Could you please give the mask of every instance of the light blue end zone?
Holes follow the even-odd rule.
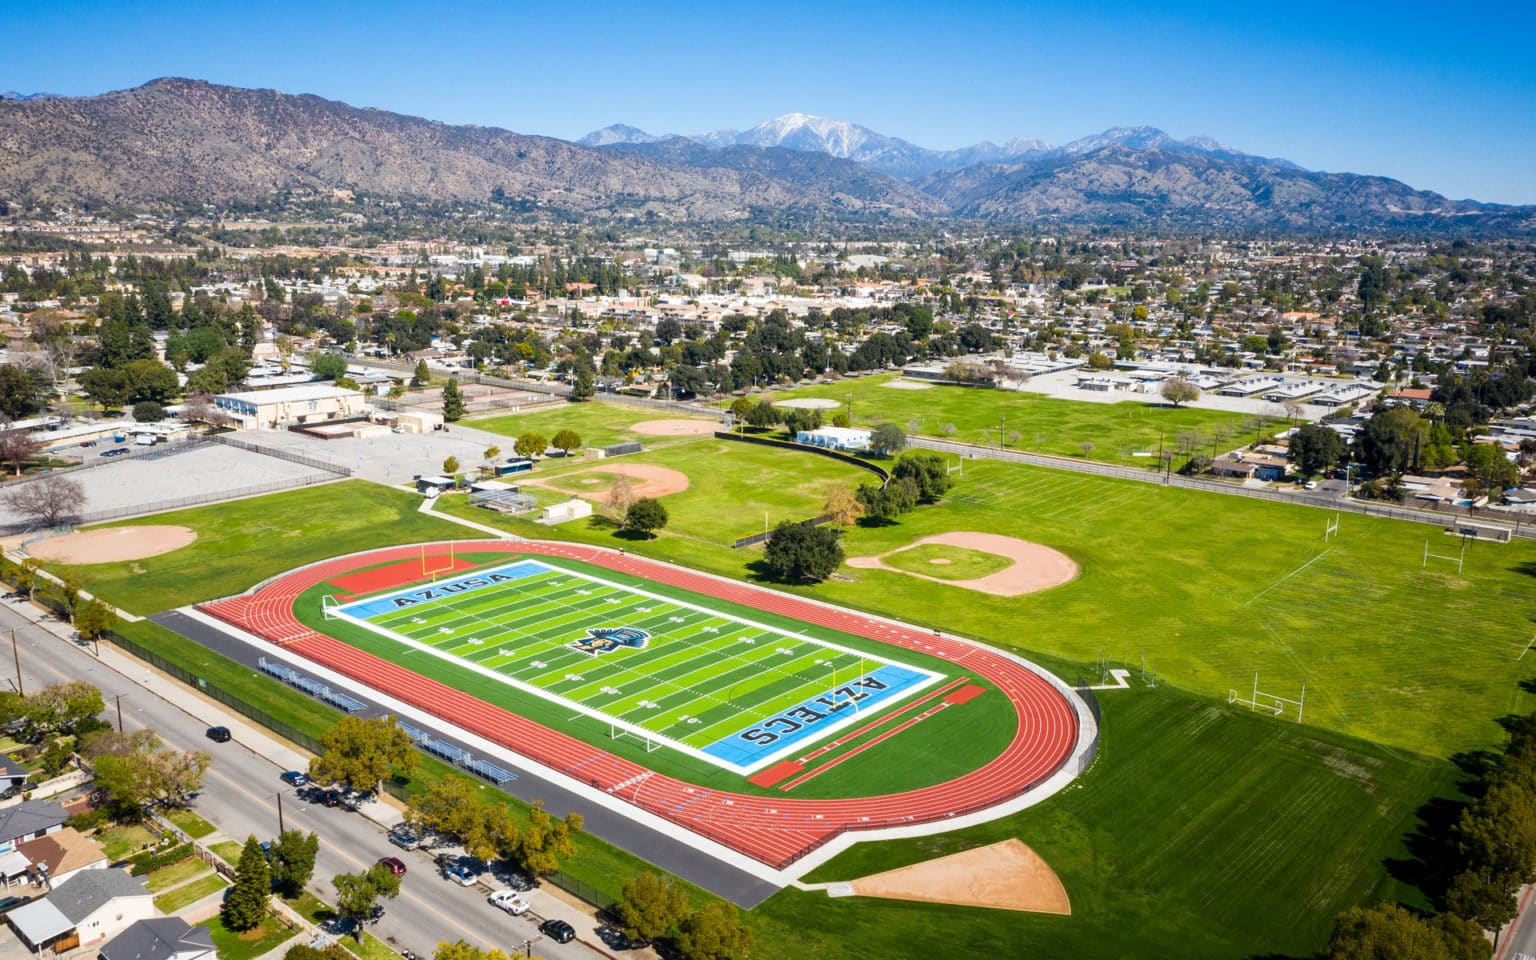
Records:
[[[550,572],[552,568],[536,561],[525,560],[486,570],[472,572],[434,584],[397,590],[385,595],[351,603],[335,608],[338,612],[354,618],[367,621],[373,618],[418,606],[426,606],[477,591],[497,587],[509,582]]]
[[[885,665],[796,705],[735,732],[703,748],[703,752],[734,765],[744,772],[802,742],[813,741],[825,735],[829,727],[849,725],[851,717],[861,714],[873,714],[880,705],[937,678],[935,674],[897,665]]]

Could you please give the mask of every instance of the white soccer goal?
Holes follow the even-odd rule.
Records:
[[[333,595],[322,595],[322,610],[323,618],[327,620],[338,619],[340,615],[336,612],[342,606],[341,602]]]

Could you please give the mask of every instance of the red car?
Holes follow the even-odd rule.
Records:
[[[397,876],[403,876],[407,871],[406,865],[398,858],[390,856],[381,858],[378,863],[388,868],[391,872]]]

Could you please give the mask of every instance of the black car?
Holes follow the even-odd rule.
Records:
[[[213,741],[221,743],[230,741],[232,737],[230,730],[224,726],[214,726],[207,729],[206,734],[207,738]]]
[[[336,807],[341,804],[342,797],[341,793],[336,789],[326,790],[320,794],[320,802],[327,807]]]
[[[557,919],[548,919],[541,924],[539,929],[545,935],[559,943],[568,943],[575,939],[576,931],[568,922]]]

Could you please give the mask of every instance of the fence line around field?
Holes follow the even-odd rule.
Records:
[[[1513,523],[1491,514],[1453,507],[1425,510],[1347,499],[1323,501],[1269,490],[1236,486],[1218,481],[1084,460],[919,437],[908,437],[909,447],[954,454],[965,458],[994,460],[1173,487],[1204,491],[1319,509],[1443,526],[1458,519],[1475,519],[1479,522],[1508,529],[1513,536],[1536,539],[1536,524],[1527,525],[1518,519]]]
[[[294,463],[345,477],[353,476],[353,469],[333,462],[285,450],[264,446],[223,434],[213,434],[206,438],[212,442]]]

